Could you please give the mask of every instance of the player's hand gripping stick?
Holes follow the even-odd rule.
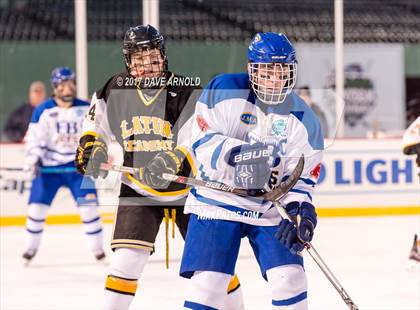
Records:
[[[249,191],[246,189],[234,187],[220,182],[211,181],[207,181],[165,173],[160,177],[168,181],[193,186],[201,187],[234,194],[244,197],[249,197]],[[297,182],[303,170],[304,164],[304,157],[302,154],[295,168],[287,180],[283,181],[275,188],[271,191],[258,196],[262,199],[272,201],[279,199],[285,195]],[[140,180],[144,180],[144,168],[136,168],[114,165],[106,163],[102,163],[99,169],[106,171],[114,171],[132,174],[133,175]]]
[[[350,310],[358,310],[358,308],[353,301],[349,295],[329,268],[319,254],[311,243],[300,240],[304,247],[315,262],[327,278],[337,291]],[[273,201],[274,205],[276,206],[283,218],[292,221],[298,225],[299,217],[297,217],[294,219],[290,216],[286,210],[278,201]]]

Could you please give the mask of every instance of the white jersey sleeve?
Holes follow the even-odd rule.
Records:
[[[97,135],[102,138],[108,145],[112,137],[112,133],[110,128],[108,119],[107,114],[107,106],[105,100],[102,98],[98,98],[97,93],[94,93],[92,97],[90,105],[88,111],[85,116],[83,123],[83,134],[93,133],[93,135]]]
[[[235,169],[225,161],[226,154],[234,147],[246,143],[246,141],[236,137],[236,133],[237,129],[231,121],[229,117],[225,117],[228,113],[232,104],[229,99],[218,105],[218,109],[209,108],[205,103],[198,101],[196,107],[196,112],[192,120],[192,139],[191,148],[195,157],[202,166],[206,167],[206,171],[209,177],[213,179],[217,179],[225,181],[232,178]]]
[[[305,165],[302,173],[296,185],[281,199],[281,203],[285,205],[293,201],[301,201],[311,202],[315,187],[319,177],[323,152],[323,137],[322,130],[313,113],[308,110],[300,120],[293,113],[289,118],[289,126],[287,141],[287,146],[285,154],[282,158],[284,162],[282,177],[279,181],[283,181],[287,179],[293,171],[296,166],[299,159],[302,154],[304,155]]]

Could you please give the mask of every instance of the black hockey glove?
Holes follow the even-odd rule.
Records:
[[[250,196],[258,196],[268,185],[270,178],[273,159],[271,152],[266,145],[259,143],[254,144],[244,144],[233,148],[226,156],[227,163],[235,168],[234,182],[236,186],[243,188],[248,190]]]
[[[105,178],[109,172],[100,170],[100,163],[107,163],[108,159],[107,145],[104,141],[97,136],[92,134],[84,134],[80,139],[78,148],[77,148],[75,161],[77,170],[84,175],[92,176],[96,179],[100,176]]]
[[[145,184],[153,188],[158,189],[162,189],[167,188],[170,183],[170,181],[165,180],[161,177],[163,173],[173,174],[177,174],[180,170],[182,162],[185,156],[180,150],[176,150],[174,151],[163,151],[158,153],[149,163],[144,169],[143,176],[143,180]]]
[[[296,218],[297,224],[287,219],[284,219],[280,222],[278,230],[275,237],[294,254],[301,252],[304,248],[304,243],[312,240],[317,221],[317,215],[314,207],[311,203],[305,202],[300,203],[296,201],[286,204],[286,211],[292,218]]]

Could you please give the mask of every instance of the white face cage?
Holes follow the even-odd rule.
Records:
[[[258,99],[266,104],[272,105],[282,103],[288,94],[290,94],[296,83],[297,64],[295,63],[287,64],[289,63],[248,63],[248,71],[252,88]]]

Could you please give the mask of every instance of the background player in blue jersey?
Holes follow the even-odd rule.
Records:
[[[67,67],[60,67],[52,70],[51,81],[54,91],[54,97],[46,101],[35,109],[25,138],[26,150],[24,170],[29,178],[33,178],[29,201],[29,207],[26,227],[28,234],[28,244],[23,256],[29,262],[35,255],[39,247],[47,212],[59,188],[63,186],[67,187],[76,201],[91,250],[98,260],[104,259],[102,226],[97,206],[97,195],[93,180],[85,178],[76,172],[74,161],[76,150],[81,133],[83,119],[89,106],[88,102],[76,98],[75,75],[73,71]],[[44,173],[40,170],[45,167],[54,168],[58,172],[63,171],[63,173]]]
[[[302,241],[308,241],[312,239],[317,220],[315,209],[311,202],[314,188],[318,179],[323,147],[323,136],[320,124],[313,111],[292,90],[296,82],[297,64],[294,48],[285,35],[276,33],[259,33],[253,39],[248,48],[248,74],[223,74],[210,81],[197,103],[193,121],[191,141],[188,146],[200,165],[197,177],[203,180],[220,181],[232,186],[248,189],[249,197],[242,197],[205,188],[193,188],[188,197],[185,208],[185,213],[191,213],[180,273],[184,277],[191,278],[191,284],[184,306],[191,309],[220,309],[223,294],[234,271],[242,237],[247,237],[253,249],[263,277],[268,281],[271,289],[273,308],[286,309],[307,309],[307,287],[301,252],[304,247]],[[301,176],[295,186],[279,201],[290,214],[299,217],[298,226],[282,218],[272,202],[256,197],[262,192],[273,188],[288,177],[296,165],[301,154],[305,154],[305,165]],[[175,164],[168,161],[163,173],[175,169]]]

